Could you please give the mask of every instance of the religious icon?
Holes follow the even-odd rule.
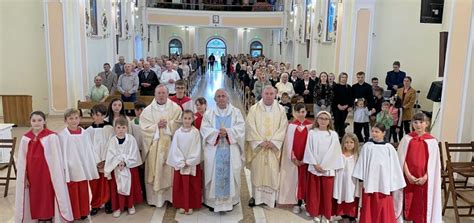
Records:
[[[212,19],[212,23],[215,24],[219,24],[219,15],[213,15]]]

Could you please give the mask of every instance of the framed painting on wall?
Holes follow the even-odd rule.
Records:
[[[306,4],[305,23],[305,38],[303,39],[307,40],[311,39],[311,30],[312,26],[311,21],[313,21],[313,7],[312,0],[306,0]]]
[[[116,34],[118,37],[122,37],[122,7],[121,0],[118,0],[116,8]]]
[[[335,35],[335,22],[337,13],[336,10],[337,3],[336,0],[327,0],[327,5],[326,24],[326,30],[325,41],[327,42],[332,42]]]
[[[89,1],[90,7],[89,7],[90,25],[90,34],[93,36],[98,36],[98,30],[97,5],[97,0],[91,0]],[[86,20],[88,19],[86,14]]]

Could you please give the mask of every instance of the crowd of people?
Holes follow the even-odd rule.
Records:
[[[393,63],[394,71],[387,74],[387,86],[395,91],[385,98],[376,78],[372,80],[372,86],[365,82],[365,72],[356,73],[357,83],[349,86],[347,73],[341,73],[336,84],[335,74],[304,70],[300,64],[293,70],[290,63],[275,63],[263,57],[253,59],[248,55],[226,55],[224,59],[224,71],[234,83],[238,80],[251,89],[258,101],[250,107],[245,119],[240,109],[230,103],[228,89],[218,89],[213,97],[217,108],[208,109],[206,99],[201,97],[194,100],[185,95],[184,78],[172,67],[190,64],[189,70],[199,70],[204,63],[198,59],[183,60],[156,60],[152,58],[136,63],[143,64],[143,70],[121,58],[112,71],[109,64],[104,64],[104,72],[96,76],[94,88],[111,90],[116,89],[123,97],[111,101],[108,107],[99,103],[92,108],[93,125],[85,129],[80,127],[81,112],[73,108],[66,111],[63,117],[67,126],[57,134],[46,128],[46,115],[39,110],[30,114],[31,128],[21,140],[19,153],[15,216],[17,222],[34,220],[59,222],[85,219],[103,210],[117,218],[126,210],[130,216],[136,213],[135,206],[145,200],[148,205],[163,207],[168,201],[182,214],[190,214],[204,205],[212,212],[231,212],[240,201],[241,173],[244,166],[250,170],[252,191],[248,206],[266,205],[272,209],[281,205],[293,205],[293,212],[297,214],[303,211],[317,222],[328,222],[338,215],[346,222],[395,222],[399,219],[417,222],[441,222],[441,194],[439,152],[436,139],[428,133],[430,121],[424,113],[413,114],[415,92],[410,86],[412,79],[400,71],[398,62]],[[124,110],[124,101],[131,101],[137,92],[154,95],[152,103],[135,102],[134,118],[127,116]],[[345,132],[348,112],[353,112],[354,133]],[[97,90],[89,95],[90,100],[103,100]],[[397,151],[389,142],[390,138],[401,140]],[[314,110],[314,115],[308,116],[308,103]]]

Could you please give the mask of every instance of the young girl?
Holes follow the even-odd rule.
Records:
[[[15,222],[28,222],[39,221],[52,222],[54,217],[54,222],[62,222],[73,221],[73,216],[63,170],[62,154],[58,136],[45,126],[46,121],[45,114],[40,111],[34,111],[30,116],[31,130],[26,133],[21,139],[17,161],[16,199],[15,206]],[[59,213],[54,212],[59,209]]]
[[[308,137],[304,154],[303,162],[307,164],[309,173],[307,179],[306,209],[309,215],[313,217],[315,221],[328,221],[333,214],[333,201],[332,197],[333,193],[335,171],[344,167],[344,162],[342,158],[341,146],[339,142],[339,138],[337,134],[333,129],[330,112],[322,111],[316,115],[312,130],[308,133]]]
[[[201,160],[201,139],[200,132],[192,125],[194,120],[194,113],[190,110],[184,110],[182,117],[183,126],[176,131],[169,151],[168,158],[166,163],[174,168],[173,189],[172,193],[173,199],[173,207],[177,208],[181,214],[193,214],[193,209],[197,209],[201,208],[202,198],[201,186],[202,180],[202,173],[199,165]]]
[[[403,168],[405,179],[407,185],[400,194],[403,198],[397,199],[400,201],[398,207],[404,207],[403,212],[398,213],[403,215],[404,220],[416,223],[421,222],[433,223],[438,222],[442,222],[441,199],[441,186],[440,157],[438,143],[436,139],[426,131],[429,125],[429,120],[424,113],[416,113],[412,119],[412,125],[414,132],[404,136],[401,141],[398,150],[400,164]]]
[[[117,218],[121,216],[121,211],[127,208],[130,215],[134,215],[136,211],[134,205],[143,201],[138,169],[142,162],[139,150],[135,139],[132,135],[127,134],[129,122],[126,118],[121,117],[116,120],[114,126],[115,136],[110,139],[108,145],[108,149],[104,169],[105,175],[111,179],[111,200],[113,213],[113,217]]]
[[[357,217],[358,213],[358,209],[360,192],[360,188],[357,179],[353,178],[352,176],[356,162],[358,157],[359,143],[356,135],[352,133],[346,133],[342,139],[343,149],[342,148],[344,163],[344,168],[336,171],[333,197],[337,202],[337,207],[335,215],[342,216],[344,222],[354,222]]]
[[[205,98],[201,97],[200,97],[198,98],[197,98],[195,103],[196,109],[197,112],[194,115],[194,123],[195,127],[199,130],[201,126],[202,120],[207,108],[207,102]]]
[[[391,193],[401,189],[406,186],[396,151],[391,144],[384,142],[385,126],[377,122],[372,128],[372,140],[364,144],[354,170],[353,177],[361,180],[363,185],[362,192],[362,207],[360,211],[360,216],[359,221],[366,223],[376,223],[380,222],[389,223],[395,223],[396,219],[393,200]]]
[[[369,119],[370,115],[375,113],[375,109],[372,109],[372,111],[369,111],[367,107],[365,99],[361,98],[359,98],[355,100],[355,106],[353,118],[354,122],[354,133],[357,135],[359,142],[367,142],[369,138]],[[362,136],[362,131],[364,132],[364,136]]]
[[[107,119],[107,121],[113,125],[115,120],[119,118],[119,117],[123,117],[127,118],[124,107],[124,105],[122,100],[118,98],[116,98],[111,101],[108,108]]]
[[[68,185],[69,194],[73,213],[75,220],[82,219],[82,220],[86,219],[90,211],[89,203],[90,199],[88,181],[99,179],[99,175],[97,169],[100,159],[95,151],[89,134],[79,126],[80,120],[80,111],[76,109],[67,109],[64,116],[67,127],[58,133],[63,153],[65,169],[65,178]]]
[[[277,202],[280,204],[298,204],[293,207],[293,213],[297,214],[301,212],[301,206],[305,198],[307,173],[308,169],[308,165],[303,163],[303,158],[309,129],[311,129],[312,123],[305,118],[307,113],[304,103],[297,103],[294,108],[294,113],[295,120],[289,124],[284,144],[281,163],[281,168],[280,172],[281,176],[279,195]]]
[[[90,136],[92,141],[92,145],[96,154],[99,158],[99,163],[97,164],[97,168],[99,175],[99,179],[95,180],[89,181],[89,185],[91,190],[92,197],[91,204],[91,216],[96,215],[100,208],[105,204],[105,213],[112,213],[109,201],[110,197],[109,185],[110,183],[104,176],[104,165],[106,157],[107,151],[107,144],[110,138],[113,134],[113,128],[108,122],[104,121],[105,117],[107,113],[107,107],[102,104],[98,104],[93,106],[91,110],[93,120],[93,124],[85,130]]]

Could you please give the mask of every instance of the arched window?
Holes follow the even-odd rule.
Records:
[[[176,39],[172,39],[169,43],[169,56],[171,57],[173,55],[182,55],[182,42],[180,40]]]
[[[255,58],[256,57],[258,57],[262,55],[263,53],[263,46],[261,42],[259,41],[253,41],[250,45],[250,52],[251,56]]]
[[[215,64],[217,65],[214,70],[221,70],[221,57],[222,55],[226,55],[226,52],[227,48],[225,43],[222,39],[218,38],[213,38],[209,40],[206,45],[206,53],[208,58],[211,54],[213,54],[215,58],[217,63]]]

